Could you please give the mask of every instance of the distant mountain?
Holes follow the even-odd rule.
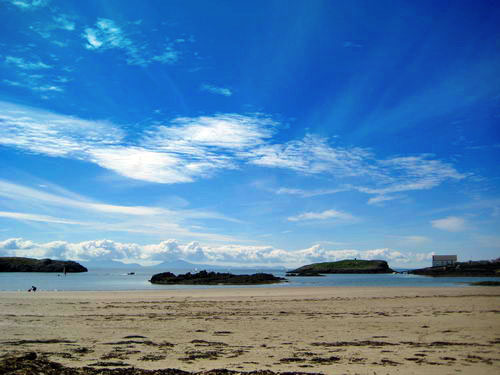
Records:
[[[143,267],[139,264],[133,263],[129,263],[127,264],[122,262],[110,260],[104,260],[106,261],[99,260],[101,261],[82,261],[82,265],[83,263],[87,268],[91,269],[102,268],[107,268],[130,269],[136,269],[141,268]]]
[[[232,271],[243,271],[254,270],[258,271],[265,270],[274,270],[285,271],[287,267],[281,266],[275,266],[271,267],[262,266],[254,267],[219,265],[199,264],[193,263],[180,259],[173,259],[153,266],[144,266],[134,263],[128,263],[128,264],[118,261],[108,260],[90,261],[82,261],[81,263],[90,269],[103,268],[128,269],[132,270],[141,268],[148,269],[177,270],[200,270],[223,271],[231,270]]]
[[[168,261],[156,265],[147,268],[178,269],[209,270],[218,271],[225,270],[240,271],[257,270],[276,270],[285,271],[286,267],[282,266],[266,267],[267,266],[250,267],[240,266],[218,265],[200,264],[192,263],[179,259],[176,260]]]
[[[149,268],[153,268],[172,269],[194,269],[199,268],[199,266],[195,264],[185,261],[181,259],[178,259],[174,260],[166,261],[156,265],[148,267]]]

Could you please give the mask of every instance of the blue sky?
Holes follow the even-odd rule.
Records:
[[[131,261],[147,264],[179,258],[198,263],[261,265],[292,265],[351,257],[388,260],[394,266],[428,266],[431,254],[458,254],[460,260],[497,258],[500,254],[500,27],[500,10],[493,1],[447,3],[427,1],[344,1],[108,1],[2,0],[0,10],[0,255]]]

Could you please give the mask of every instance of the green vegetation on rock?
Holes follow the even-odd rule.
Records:
[[[361,260],[353,259],[351,260],[344,260],[333,262],[328,262],[316,263],[300,267],[287,273],[290,275],[303,276],[309,276],[322,274],[343,273],[390,273],[394,272],[388,265],[386,261],[380,260]]]
[[[494,276],[500,276],[500,261],[497,260],[493,261],[481,261],[459,262],[453,265],[444,266],[430,267],[410,271],[408,273],[426,276],[440,277],[444,276],[449,277],[471,277]]]
[[[46,259],[37,259],[18,257],[0,257],[0,272],[57,272],[61,273],[65,272],[69,273],[86,272],[89,270],[78,263],[73,261],[66,261]]]

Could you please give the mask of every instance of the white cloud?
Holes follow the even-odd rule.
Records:
[[[303,140],[293,141],[283,144],[266,144],[248,151],[244,156],[249,159],[250,163],[268,167],[291,169],[304,174],[325,174],[340,182],[345,182],[337,189],[320,189],[310,190],[287,188],[276,189],[276,194],[291,194],[306,197],[333,193],[350,190],[354,190],[375,196],[367,200],[370,205],[401,198],[390,194],[410,191],[431,189],[447,181],[460,180],[470,176],[458,172],[451,164],[432,158],[432,155],[425,154],[405,157],[397,157],[381,160],[377,159],[374,154],[365,149],[357,148],[341,148],[330,145],[326,139],[308,135]]]
[[[395,196],[381,195],[377,195],[377,196],[370,198],[367,203],[371,205],[379,205],[384,202],[394,200],[399,198]]]
[[[27,222],[34,222],[50,224],[53,226],[57,224],[80,226],[71,231],[81,230],[85,231],[140,233],[158,237],[166,234],[183,238],[197,238],[219,242],[225,242],[235,240],[231,237],[207,232],[203,226],[195,225],[201,221],[212,220],[235,222],[239,221],[216,212],[205,210],[179,209],[172,209],[150,206],[130,206],[116,205],[92,201],[85,197],[80,196],[53,185],[44,185],[43,190],[28,187],[0,180],[0,203],[2,197],[9,207],[14,204],[17,212],[0,211],[0,217]],[[59,217],[53,216],[58,213]]]
[[[309,220],[320,220],[335,219],[345,221],[351,221],[355,219],[351,214],[331,209],[330,210],[326,210],[322,212],[310,212],[304,213],[294,216],[288,217],[288,221],[293,221],[293,222]]]
[[[41,74],[29,74],[22,72],[17,72],[18,80],[14,81],[6,79],[2,81],[9,86],[26,88],[35,92],[40,92],[45,94],[50,93],[59,93],[64,91],[63,87],[57,84],[51,83],[52,82],[47,83],[48,80]],[[55,82],[65,83],[65,81],[61,81],[57,79],[52,80]]]
[[[175,50],[171,47],[167,47],[165,51],[159,55],[153,56],[150,60],[155,61],[162,63],[169,64],[177,63],[180,57],[180,52]]]
[[[237,114],[219,114],[212,116],[203,116],[191,118],[183,117],[175,119],[168,126],[160,126],[150,133],[148,145],[167,151],[173,143],[173,149],[183,149],[189,153],[192,146],[211,147],[218,147],[228,149],[242,149],[249,148],[264,143],[264,140],[271,137],[277,123],[268,117],[256,115],[250,115],[246,116]]]
[[[147,41],[136,41],[132,39],[129,33],[127,33],[111,19],[99,18],[94,27],[86,27],[82,36],[86,40],[85,47],[90,50],[97,51],[102,51],[110,49],[118,49],[124,51],[126,58],[126,62],[130,65],[147,66],[155,61],[164,64],[172,64],[178,62],[180,56],[180,52],[174,48],[174,43],[168,43],[162,47],[160,51],[150,48]],[[132,23],[137,27],[141,23]]]
[[[216,86],[208,84],[203,84],[200,89],[207,92],[214,94],[225,96],[227,97],[232,96],[232,92],[230,89]]]
[[[307,198],[308,197],[313,197],[317,196],[334,194],[350,190],[351,189],[346,187],[335,189],[322,189],[308,190],[293,188],[287,188],[283,187],[274,191],[276,194],[281,195],[287,194],[288,195],[295,195]]]
[[[66,209],[71,208],[75,208],[102,213],[120,214],[137,216],[152,215],[172,214],[172,212],[161,208],[142,206],[127,206],[113,205],[93,202],[86,198],[79,196],[56,186],[49,187],[55,192],[46,192],[47,186],[43,185],[43,190],[36,189],[8,182],[0,179],[0,196],[8,199],[12,201],[28,203],[32,205],[38,204],[62,207]]]
[[[38,91],[47,92],[63,92],[64,90],[62,87],[54,85],[44,85],[46,86],[33,87],[32,89]]]
[[[466,220],[462,218],[454,216],[448,216],[448,217],[431,221],[432,226],[435,228],[447,231],[454,232],[459,232],[467,229]]]
[[[35,32],[43,38],[47,39],[51,39],[51,42],[61,47],[66,45],[66,43],[60,41],[54,40],[54,31],[57,30],[70,31],[74,31],[76,27],[76,23],[73,21],[77,17],[67,14],[59,14],[52,17],[52,22],[37,22],[30,26],[29,28]]]
[[[59,241],[44,243],[37,243],[19,238],[13,238],[0,242],[0,253],[9,256],[30,256],[69,259],[82,261],[99,260],[123,260],[145,264],[149,264],[180,259],[196,263],[203,263],[225,265],[246,265],[251,266],[268,265],[282,265],[293,267],[315,262],[332,261],[355,258],[368,260],[375,259],[387,260],[390,265],[418,263],[424,260],[429,260],[432,253],[403,253],[397,250],[386,249],[356,250],[352,249],[340,250],[327,250],[318,244],[306,249],[295,251],[289,251],[268,246],[252,246],[236,245],[206,246],[196,242],[183,243],[173,239],[166,240],[156,244],[140,245],[133,243],[122,243],[109,240],[96,240],[74,243]]]
[[[0,217],[10,218],[13,219],[27,221],[32,221],[48,223],[64,224],[75,225],[84,225],[84,223],[75,221],[57,218],[50,216],[34,214],[25,213],[13,212],[0,211]]]
[[[182,159],[177,156],[166,153],[151,151],[143,148],[135,147],[115,147],[113,148],[106,148],[94,149],[90,151],[90,160],[103,167],[114,171],[124,176],[139,180],[161,183],[172,183],[191,182],[195,179],[191,176],[198,173],[189,173],[195,168],[191,165],[191,170],[189,169],[190,163],[184,163]],[[207,165],[207,170],[211,165]],[[196,170],[192,172],[200,172]]]
[[[56,28],[68,31],[73,31],[75,28],[75,23],[72,19],[72,17],[66,14],[60,14],[58,15],[53,17],[54,24],[53,27]]]
[[[112,20],[101,18],[96,23],[96,28],[85,28],[83,36],[87,40],[86,49],[107,49],[116,48],[127,49],[132,46],[132,41],[124,36],[123,31]]]
[[[66,156],[84,160],[87,149],[101,145],[113,145],[122,139],[122,131],[111,124],[99,121],[87,121],[72,117],[54,114],[46,111],[0,102],[0,121],[2,125],[0,129],[0,144],[16,147],[32,152],[45,154],[51,156]]]
[[[339,174],[343,176],[356,176],[371,172],[364,167],[363,161],[371,156],[369,151],[359,148],[335,148],[330,146],[325,138],[321,138],[313,135],[308,135],[302,140],[291,141],[284,144],[269,144],[256,148],[244,155],[248,158],[250,163],[262,166],[270,167],[291,169],[302,173],[311,174],[323,173],[326,172],[334,175]]]
[[[288,194],[309,197],[353,190],[372,195],[368,203],[373,204],[395,199],[393,193],[434,188],[446,181],[463,179],[468,175],[457,172],[451,164],[423,155],[378,160],[373,153],[361,148],[334,147],[325,139],[310,135],[303,139],[280,144],[271,143],[280,124],[263,114],[219,114],[195,117],[180,117],[127,139],[127,135],[120,127],[108,122],[86,120],[4,102],[0,102],[0,144],[47,155],[64,157],[92,162],[126,177],[158,183],[181,183],[209,177],[224,169],[240,169],[247,163],[264,167],[290,169],[302,174],[326,176],[341,186],[334,188],[308,190],[291,188],[271,189],[278,194]],[[38,86],[38,90],[49,92],[63,90],[57,86]]]
[[[30,10],[47,6],[49,4],[50,0],[7,0],[12,4],[24,10]]]
[[[47,69],[52,68],[51,66],[46,64],[41,61],[32,62],[28,61],[27,62],[24,58],[11,56],[6,56],[5,58],[5,62],[10,65],[13,65],[21,69],[28,70],[34,70]]]

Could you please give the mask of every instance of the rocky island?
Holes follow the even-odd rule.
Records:
[[[265,273],[260,273],[249,275],[236,275],[228,273],[224,273],[202,271],[193,274],[189,273],[177,275],[170,272],[166,272],[153,275],[149,281],[154,284],[171,284],[194,285],[217,285],[221,284],[226,285],[251,285],[277,283],[286,281],[286,279]]]
[[[61,273],[65,272],[70,273],[86,272],[89,270],[75,261],[67,261],[47,259],[36,259],[20,257],[0,257],[0,272],[56,272]]]
[[[291,271],[287,272],[287,276],[319,276],[322,274],[371,274],[392,273],[394,272],[388,265],[386,261],[380,260],[359,260],[356,259],[352,260],[345,260],[333,262],[328,262],[316,263],[304,266]]]
[[[500,261],[495,260],[493,261],[481,261],[459,262],[452,265],[432,267],[428,267],[409,271],[407,272],[411,274],[438,277],[479,277],[500,276]]]

